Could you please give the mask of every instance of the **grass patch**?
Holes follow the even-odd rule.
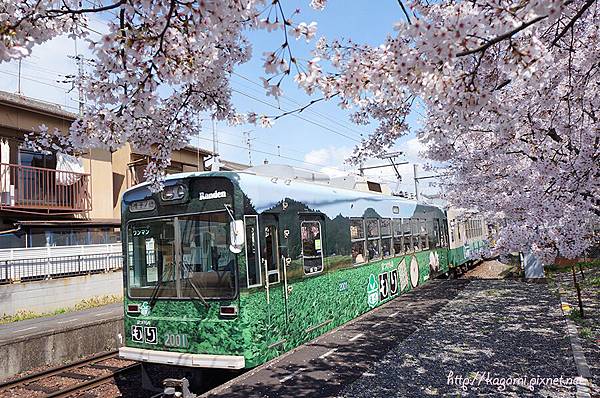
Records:
[[[584,285],[591,286],[600,287],[600,276],[598,277],[590,278],[586,278],[583,282]]]
[[[50,312],[44,313],[38,313],[30,311],[19,311],[13,315],[2,315],[0,318],[0,324],[6,324],[24,320],[37,318],[57,315],[69,312],[84,310],[118,302],[122,302],[122,297],[115,295],[107,295],[103,296],[100,296],[84,299],[72,307],[60,308]]]
[[[581,317],[578,307],[573,307],[571,312],[568,317],[576,324],[580,332],[585,329],[589,329],[590,335],[592,334],[592,326],[595,329],[593,321],[590,317],[589,309],[585,314],[586,314],[584,318]],[[584,310],[585,312],[585,305]]]
[[[582,327],[581,329],[580,327],[579,333],[580,337],[587,339],[592,339],[593,337],[593,333],[591,327]]]

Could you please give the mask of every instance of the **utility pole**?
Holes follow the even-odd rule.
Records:
[[[248,153],[249,165],[252,166],[252,162],[251,153],[252,151],[251,144],[252,146],[251,141],[255,139],[256,138],[251,138],[251,136],[250,135],[253,130],[248,130],[250,131],[245,131],[242,133],[246,138],[246,144],[248,148]]]
[[[83,65],[83,56],[77,54],[76,59],[77,59],[78,69],[78,93],[79,99],[78,97],[79,107],[79,115],[83,117],[84,107],[84,99],[83,78],[84,74]]]
[[[219,171],[220,167],[220,164],[218,152],[218,139],[216,130],[214,116],[212,119],[212,125],[213,147],[213,163],[211,169],[211,171]]]
[[[83,85],[84,71],[84,62],[85,60],[83,56],[76,53],[76,56],[69,56],[67,57],[76,60],[78,69],[77,76],[78,100],[79,116],[82,116],[84,111],[84,89]],[[70,74],[67,78],[72,77]]]
[[[417,172],[418,166],[417,164],[413,164],[413,172],[415,188],[415,198],[418,202],[419,198],[418,185],[418,181]]]
[[[21,95],[22,94],[21,87],[21,67],[22,59],[19,59],[18,62],[18,83],[17,94]]]

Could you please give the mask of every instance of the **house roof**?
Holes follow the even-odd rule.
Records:
[[[2,91],[0,91],[0,103],[11,107],[23,109],[71,121],[75,120],[77,118],[77,114],[65,110],[59,105],[42,101],[25,96]]]

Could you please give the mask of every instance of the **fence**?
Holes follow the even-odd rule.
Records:
[[[59,278],[81,275],[107,272],[121,269],[123,265],[123,258],[121,252],[112,252],[108,253],[102,253],[53,257],[35,258],[25,258],[0,261],[0,284]]]
[[[112,253],[122,253],[122,247],[121,243],[113,243],[111,244],[74,245],[66,246],[52,246],[38,247],[22,248],[0,249],[0,263],[9,260],[36,259],[59,257]]]
[[[83,212],[91,210],[91,194],[89,190],[89,174],[3,163],[0,166],[0,186],[2,194],[0,196],[0,209],[4,208],[15,209],[58,210],[70,212]]]

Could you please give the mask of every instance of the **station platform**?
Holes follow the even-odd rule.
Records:
[[[6,379],[17,374],[40,367],[58,365],[101,352],[118,348],[119,344],[118,334],[122,333],[123,305],[118,303],[84,310],[65,313],[53,316],[36,318],[0,325],[0,380]]]
[[[435,280],[376,309],[288,353],[242,375],[202,395],[210,398],[221,397],[386,397],[456,396],[469,397],[565,397],[580,396],[576,383],[578,374],[559,300],[550,290],[546,283],[530,283],[514,280],[457,280]]]
[[[25,338],[29,338],[46,334],[52,334],[76,327],[80,327],[87,324],[114,319],[122,319],[123,315],[123,304],[119,303],[116,303],[90,309],[65,313],[52,316],[36,318],[0,325],[0,345],[18,341]]]

